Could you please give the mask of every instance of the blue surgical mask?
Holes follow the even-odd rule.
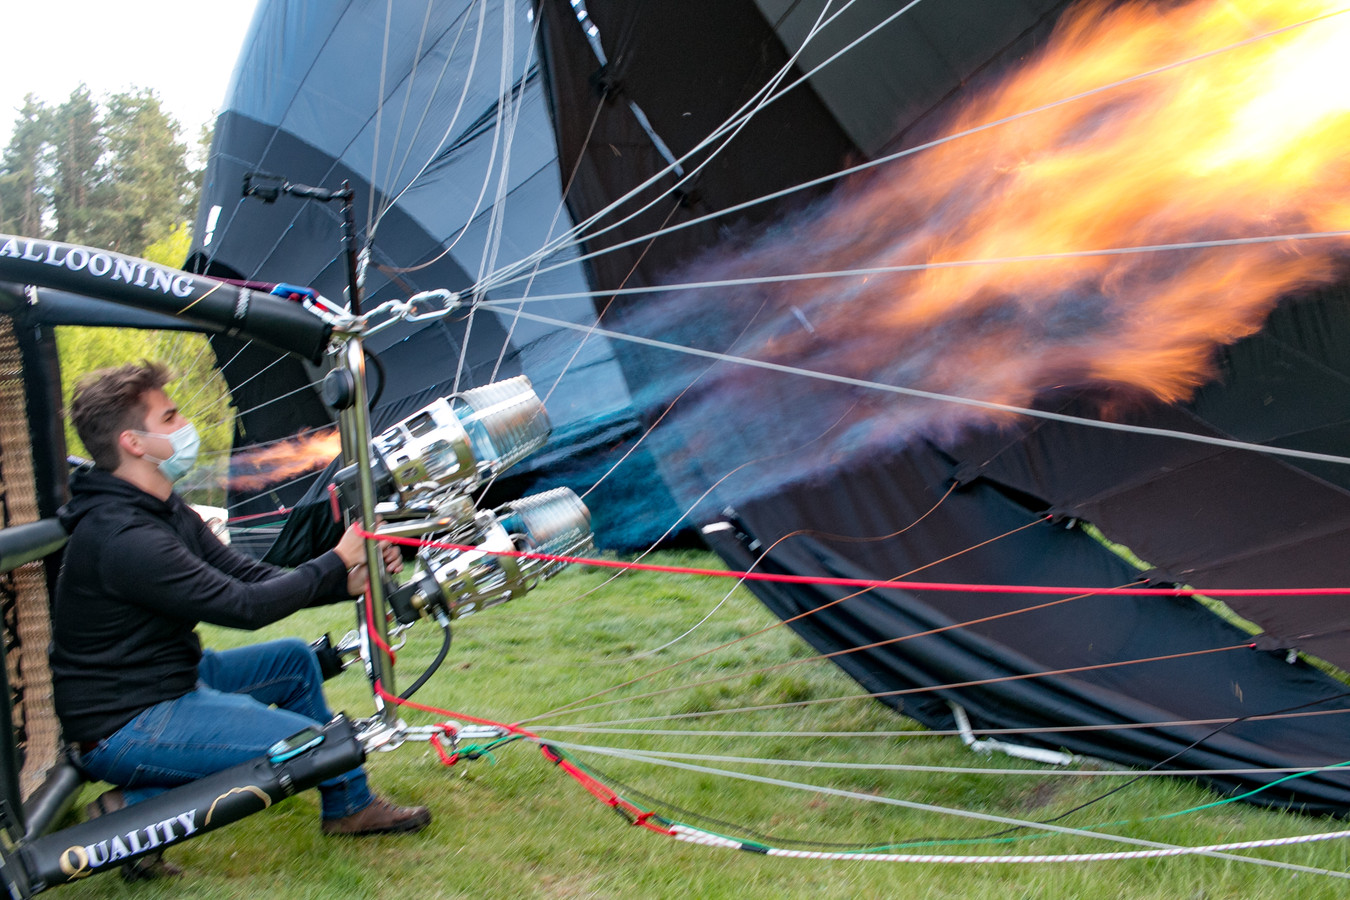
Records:
[[[158,464],[158,470],[174,484],[183,477],[196,463],[200,444],[200,439],[194,425],[190,422],[168,435],[156,435],[169,438],[173,451],[169,457],[161,461],[147,453],[145,457]],[[148,435],[147,431],[139,433]]]

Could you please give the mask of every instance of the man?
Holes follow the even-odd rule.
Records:
[[[199,438],[164,390],[171,376],[163,365],[147,362],[96,372],[79,383],[70,406],[73,423],[95,464],[72,475],[70,501],[58,514],[70,536],[54,601],[51,662],[55,707],[67,740],[79,745],[83,770],[118,787],[91,805],[91,814],[108,812],[260,755],[279,740],[330,718],[316,656],[300,640],[276,641],[223,652],[202,652],[194,627],[199,622],[254,630],[306,607],[345,600],[365,590],[365,544],[353,526],[332,550],[290,571],[257,562],[222,544],[172,487],[195,462]],[[324,833],[354,835],[419,831],[431,820],[426,807],[401,808],[372,795],[360,768],[320,784]],[[129,878],[177,873],[160,858],[123,872]],[[382,551],[391,572],[402,566],[396,550],[386,545]]]

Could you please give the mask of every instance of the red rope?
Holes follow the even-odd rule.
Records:
[[[654,565],[519,551],[496,551],[490,554],[598,567],[801,584],[814,584],[866,588],[905,588],[911,590],[988,593],[1065,594],[1115,594],[1125,596],[1191,596],[1201,593],[1210,596],[1303,596],[1350,595],[1350,588],[1273,589],[1220,589],[1201,591],[1180,589],[1071,587],[941,583],[842,578],[827,578]],[[549,747],[540,737],[516,724],[509,724],[418,703],[389,693],[377,678],[372,685],[376,695],[387,702],[450,718],[498,728],[538,743],[544,756],[562,769],[589,793],[626,817],[630,823],[670,837],[675,832],[652,820],[654,814],[636,806]],[[381,535],[358,529],[363,538],[410,546],[481,552],[479,547]],[[393,659],[394,655],[375,628],[368,585],[366,609],[367,627],[371,640]],[[456,764],[460,754],[447,752],[436,735],[430,740],[444,765]],[[1209,653],[1255,646],[1244,644],[1194,653]],[[1012,680],[1036,676],[1029,673],[1022,676],[995,678],[984,681]],[[1034,674],[1063,674],[1097,666]],[[336,509],[336,491],[329,490]],[[448,723],[442,724],[443,731],[452,732]]]
[[[441,742],[441,734],[432,735],[430,742],[435,750],[443,765],[449,767],[455,765],[460,758],[460,754],[456,752],[452,754],[446,750]],[[440,727],[443,733],[448,734],[453,738],[455,733],[454,728],[448,723],[441,723]]]
[[[863,588],[900,588],[917,591],[983,593],[1062,594],[1181,597],[1200,595],[1219,598],[1252,596],[1275,597],[1350,596],[1350,587],[1243,589],[1205,589],[1101,587],[949,583],[847,578],[704,569],[693,567],[669,566],[521,551],[484,551],[482,547],[374,534],[361,530],[362,537],[408,546],[481,552],[496,556],[507,556],[595,567],[794,584],[808,584]]]
[[[227,518],[227,524],[232,524],[262,518],[273,516],[286,515],[293,511],[293,508],[281,508],[277,510],[235,517]]]
[[[397,696],[387,691],[377,678],[373,686],[376,695],[388,702],[445,717],[500,728],[508,732],[537,742],[543,755],[566,772],[588,792],[607,805],[624,813],[631,823],[668,836],[674,833],[653,820],[653,814],[630,803],[604,784],[554,751],[537,735],[514,724],[509,724],[418,703]],[[439,742],[439,735],[430,740],[444,764],[454,765],[460,754],[448,754]],[[442,729],[452,731],[448,723],[442,723]]]
[[[544,756],[564,770],[594,796],[602,802],[624,815],[632,825],[640,826],[664,835],[671,836],[675,832],[657,823],[652,823],[653,813],[636,806],[623,798],[607,786],[554,751],[546,745],[541,745],[541,751]]]
[[[369,580],[365,590],[365,604],[367,631],[369,637],[388,657],[391,663],[396,662],[397,656],[393,649],[382,638],[383,630],[375,627],[372,607],[373,601]]]

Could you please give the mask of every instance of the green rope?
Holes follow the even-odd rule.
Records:
[[[1091,830],[1162,820],[1202,811],[1245,799],[1286,782],[1311,775],[1328,768],[1350,767],[1350,759],[1330,766],[1288,774],[1270,783],[1235,796],[1169,813],[1137,819],[1098,823],[1083,828]],[[994,838],[934,839],[887,844],[836,851],[849,854],[879,853],[900,849],[936,846],[940,847],[1019,843],[1055,836],[1051,831],[1032,834]],[[658,818],[667,825],[677,825],[740,844],[745,849],[763,852],[774,848],[764,843],[719,833],[710,829],[667,818],[615,791],[615,795],[637,808]],[[553,751],[596,779],[603,781],[591,768],[571,754],[555,746]],[[520,738],[514,735],[493,742],[485,746],[490,747]]]

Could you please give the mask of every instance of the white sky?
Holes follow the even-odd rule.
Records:
[[[5,36],[0,55],[0,149],[8,142],[14,120],[26,94],[30,92],[49,105],[59,105],[82,80],[98,98],[134,87],[154,88],[170,114],[178,119],[189,144],[195,142],[201,125],[213,119],[222,101],[257,0],[0,0],[0,23]]]

